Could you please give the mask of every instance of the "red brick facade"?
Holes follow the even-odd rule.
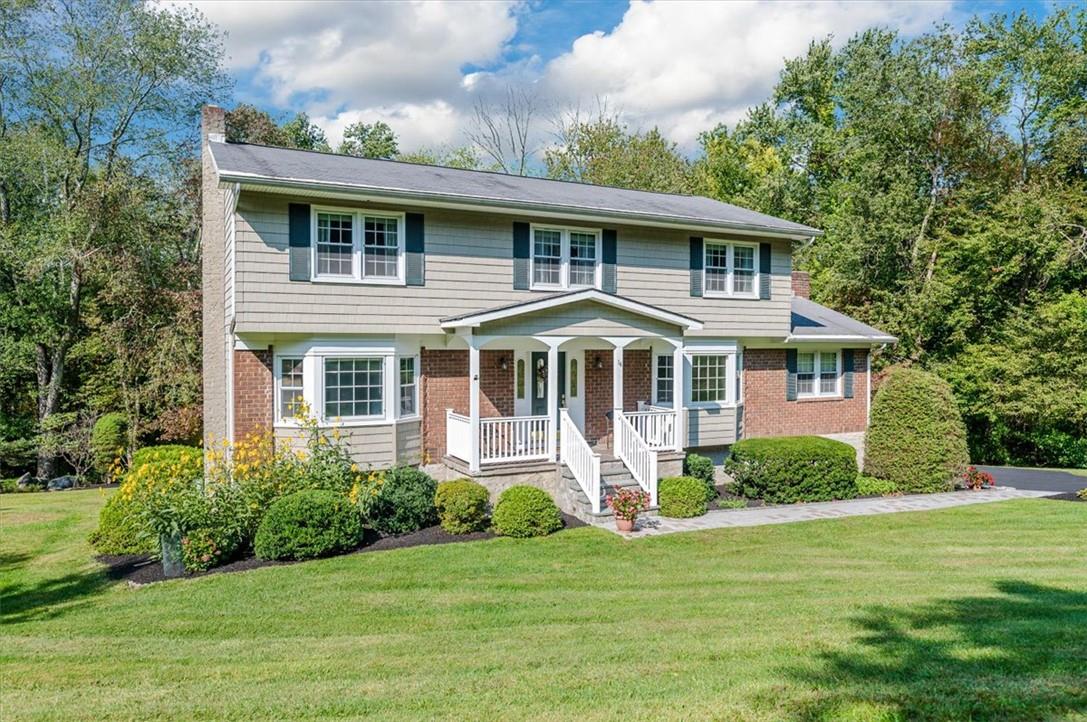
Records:
[[[624,411],[630,412],[638,410],[638,401],[651,402],[652,386],[651,353],[650,349],[638,350],[625,349],[623,357],[623,399]]]
[[[744,394],[743,437],[861,432],[866,429],[867,407],[865,395],[867,391],[866,349],[854,349],[854,397],[849,399],[810,399],[791,401],[786,400],[786,352],[782,349],[745,349],[743,353],[743,388]]]
[[[236,440],[242,439],[253,433],[262,434],[272,432],[274,421],[274,402],[273,353],[271,348],[261,351],[235,350],[233,358],[233,435]]]
[[[609,415],[612,410],[613,398],[613,363],[612,350],[585,350],[585,410],[585,437],[591,444],[604,439],[610,435],[610,423]]]
[[[445,419],[446,409],[452,408],[456,413],[468,415],[470,394],[468,381],[469,355],[468,350],[434,350],[423,348],[421,352],[420,389],[422,416],[422,432],[424,453],[432,463],[446,455]],[[480,355],[480,417],[514,416],[514,373],[513,352],[508,350],[481,350]],[[506,369],[501,368],[505,359]]]
[[[793,271],[791,274],[791,279],[793,295],[807,299],[810,298],[810,277],[808,272],[800,271]]]

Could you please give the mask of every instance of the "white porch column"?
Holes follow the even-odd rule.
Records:
[[[625,347],[637,339],[624,337],[604,337],[604,340],[613,345],[613,421],[612,425],[613,439],[613,450],[618,456],[619,450],[617,446],[618,436],[616,432],[619,416],[623,411],[624,404],[623,373]]]
[[[549,422],[550,442],[548,446],[549,460],[555,461],[559,426],[559,349],[562,344],[570,339],[570,337],[561,337],[535,336],[535,340],[544,344],[548,347],[547,372],[548,376],[547,389],[547,414]],[[535,378],[533,373],[529,378]]]
[[[675,452],[682,452],[686,445],[686,426],[687,416],[684,403],[685,382],[684,375],[684,353],[682,339],[675,342],[675,347],[673,351],[673,409],[675,413]]]
[[[470,448],[469,471],[473,473],[479,472],[480,467],[480,360],[479,339],[474,336],[467,337],[469,345],[469,406],[470,428]]]

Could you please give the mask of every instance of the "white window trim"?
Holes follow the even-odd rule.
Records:
[[[684,394],[687,407],[695,409],[718,409],[735,407],[737,403],[735,396],[736,373],[738,353],[736,349],[723,350],[714,348],[701,348],[696,347],[684,349]],[[694,367],[693,360],[694,356],[721,356],[726,357],[725,370],[725,399],[721,401],[693,401],[693,385]]]
[[[593,288],[600,289],[602,277],[602,229],[544,224],[530,224],[530,261],[529,274],[531,290],[576,290]],[[558,231],[561,235],[560,270],[560,284],[543,284],[535,282],[535,233],[538,230]],[[594,282],[592,286],[579,285],[571,286],[569,281],[570,277],[570,232],[590,234],[594,235],[596,240],[595,255]]]
[[[291,359],[301,359],[303,367],[302,372],[303,383],[302,387],[303,401],[308,403],[307,390],[307,360],[305,354],[285,354],[276,354],[273,359],[274,371],[274,425],[279,426],[289,426],[296,427],[300,425],[296,417],[286,417],[282,416],[281,402],[283,389],[282,384],[282,360]]]
[[[673,377],[669,382],[674,397],[674,378],[675,373],[674,362],[674,357],[671,351],[662,353],[654,351],[652,355],[652,372],[651,376],[652,390],[651,396],[653,405],[662,406],[667,403],[670,406],[674,406],[674,401],[662,402],[658,396],[658,373],[659,369],[658,364],[658,359],[662,357],[673,358],[673,370],[672,368]]]
[[[820,350],[816,349],[808,350],[798,349],[797,354],[808,353],[813,354],[814,373],[813,392],[800,392],[799,387],[799,378],[797,379],[797,399],[815,399],[820,398],[824,399],[843,398],[843,381],[842,356],[840,350]],[[836,383],[834,392],[821,392],[821,355],[831,354],[835,355],[836,371]],[[799,377],[799,363],[797,367],[797,373]]]
[[[714,238],[704,238],[703,243],[703,296],[713,298],[727,298],[758,299],[762,269],[761,268],[760,249],[758,243]],[[754,270],[752,292],[738,293],[733,292],[734,284],[734,249],[738,246],[749,247],[753,249],[753,264]],[[705,280],[708,268],[707,263],[708,252],[711,245],[726,247],[726,291],[710,290]]]
[[[419,384],[420,376],[420,356],[409,354],[398,354],[395,358],[395,365],[397,373],[397,390],[395,415],[397,420],[414,420],[421,418]],[[399,374],[400,372],[400,361],[409,358],[413,359],[414,367],[414,406],[415,410],[413,414],[402,415],[400,408],[400,390],[401,386]]]
[[[315,282],[375,285],[406,285],[406,225],[404,212],[313,205],[311,209],[310,229],[311,245],[311,280]],[[318,274],[317,251],[318,246],[317,221],[318,213],[334,213],[352,216],[352,276]],[[368,277],[363,276],[364,266],[363,260],[364,246],[364,221],[365,217],[395,218],[397,222],[397,277]]]
[[[323,423],[335,426],[363,422],[386,421],[390,418],[389,397],[389,368],[388,357],[377,354],[354,353],[337,355],[322,356],[320,360],[319,379],[317,390],[320,398],[319,417]],[[329,359],[336,360],[365,360],[376,359],[381,361],[382,373],[382,413],[373,415],[337,416],[331,418],[326,416],[325,401],[325,380],[326,364]]]

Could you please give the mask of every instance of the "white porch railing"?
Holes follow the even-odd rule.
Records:
[[[456,413],[451,409],[447,409],[446,420],[446,443],[447,453],[451,456],[467,461],[471,461],[471,435],[470,418]]]
[[[526,417],[493,417],[480,419],[480,463],[497,463],[544,459],[553,459],[552,453],[554,436],[552,432],[550,419],[546,416],[530,416]]]
[[[590,502],[593,513],[601,513],[600,456],[592,450],[570,417],[567,409],[563,408],[560,411],[560,461],[569,468]]]
[[[657,453],[638,432],[625,413],[619,411],[616,415],[614,441],[616,455],[620,458],[642,488],[650,495],[650,505],[657,506]]]
[[[644,407],[648,409],[624,414],[638,433],[648,444],[652,449],[670,449],[676,447],[676,413],[672,410],[659,407]]]

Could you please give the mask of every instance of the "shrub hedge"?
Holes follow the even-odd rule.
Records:
[[[700,479],[706,485],[707,491],[707,501],[711,501],[717,497],[717,493],[715,485],[715,468],[711,458],[694,453],[689,453],[685,458],[683,464],[683,471],[684,475]]]
[[[255,553],[259,558],[274,560],[296,560],[317,558],[351,550],[359,544],[362,536],[362,526],[357,508],[342,495],[322,490],[305,490],[288,495],[274,502],[260,522],[254,542]]]
[[[539,488],[518,484],[507,489],[501,494],[495,507],[492,521],[494,530],[499,535],[522,538],[547,535],[562,528],[563,524],[559,510],[549,495]]]
[[[147,530],[138,501],[133,497],[126,496],[118,490],[112,493],[100,512],[98,526],[89,536],[89,542],[99,553],[119,555],[136,554],[150,554],[157,551],[157,542]]]
[[[659,512],[662,516],[676,518],[686,518],[704,515],[707,509],[706,486],[704,480],[689,476],[667,477],[660,480],[658,487],[658,496]]]
[[[735,481],[734,492],[748,498],[760,498],[771,503],[789,503],[852,498],[857,495],[856,480],[858,473],[855,450],[850,445],[829,439],[811,436],[773,437],[741,440],[732,445],[726,468]]]
[[[99,417],[92,428],[90,444],[93,457],[93,465],[96,472],[103,477],[107,477],[116,459],[124,455],[124,450],[127,445],[127,418],[123,413],[111,412]]]
[[[469,479],[459,479],[438,484],[434,502],[441,527],[450,534],[465,534],[486,529],[489,501],[489,492],[484,486]]]
[[[892,372],[882,383],[872,403],[870,425],[866,435],[865,474],[894,482],[900,491],[912,493],[928,493],[950,490],[969,462],[965,427],[950,386],[942,379],[930,373],[915,368],[901,368]]]
[[[894,494],[898,492],[898,486],[892,481],[864,475],[859,475],[856,480],[857,491],[859,496],[874,496],[878,495],[883,496]]]
[[[364,505],[364,517],[367,524],[379,532],[386,534],[405,533],[435,525],[438,521],[435,499],[437,484],[435,480],[420,469],[409,466],[398,466],[387,471],[377,494]]]

